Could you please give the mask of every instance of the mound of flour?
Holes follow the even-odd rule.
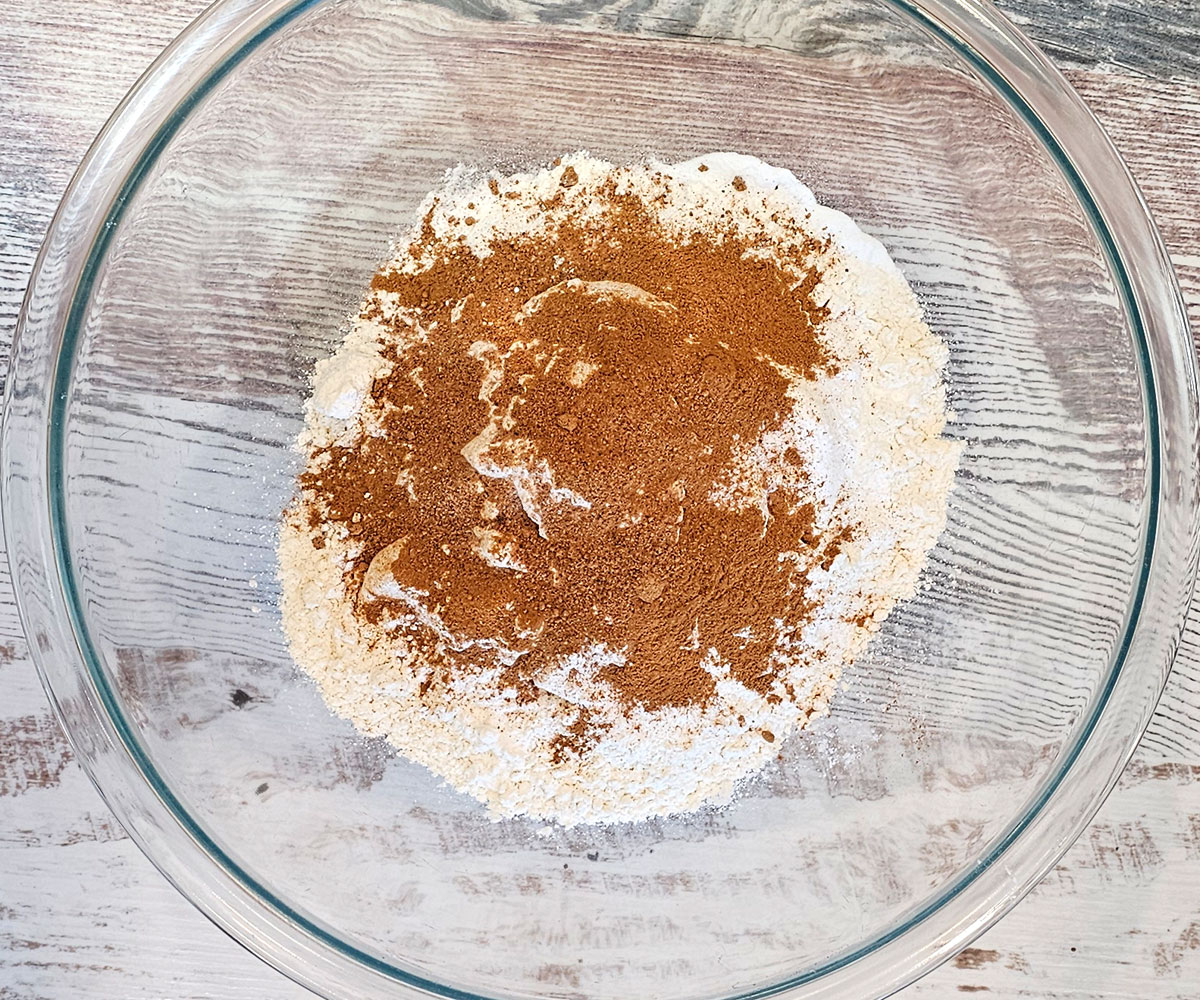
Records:
[[[805,598],[812,611],[802,623],[777,622],[774,689],[764,694],[736,681],[713,650],[705,665],[715,680],[715,695],[702,705],[672,705],[652,711],[620,704],[595,677],[621,651],[594,646],[564,659],[560,676],[533,702],[514,699],[501,682],[502,666],[458,677],[435,698],[428,693],[436,657],[412,635],[437,624],[432,598],[403,621],[371,622],[359,612],[360,583],[350,578],[361,545],[343,524],[320,524],[320,506],[304,492],[284,516],[279,548],[284,628],[297,663],[315,680],[330,708],[367,734],[381,736],[499,816],[529,815],[568,824],[635,820],[680,812],[728,799],[739,780],[755,773],[778,752],[777,742],[827,710],[841,671],[858,656],[897,602],[913,595],[928,553],[942,530],[960,445],[944,437],[946,346],[925,326],[915,297],[883,247],[844,215],[822,206],[792,174],[743,155],[715,153],[681,163],[618,167],[579,153],[543,170],[509,177],[456,168],[420,208],[422,221],[384,269],[416,274],[429,267],[429,241],[456,243],[483,260],[497,240],[548,231],[568,213],[601,221],[612,197],[637,197],[681,240],[722,227],[771,242],[783,267],[799,232],[824,242],[815,297],[828,303],[820,340],[835,364],[816,378],[790,376],[790,410],[780,422],[739,445],[705,502],[726,509],[769,509],[770,496],[781,490],[802,491],[818,532],[854,528],[828,565],[807,566]],[[331,446],[346,448],[381,434],[383,410],[371,386],[404,359],[406,349],[439,331],[404,322],[394,296],[375,288],[334,357],[318,363],[299,446],[319,473]],[[577,718],[585,704],[601,734],[583,755],[556,754],[555,743]],[[801,562],[805,553],[781,548],[778,560]],[[507,557],[501,548],[483,552],[501,569]],[[570,171],[569,198],[563,199],[564,171]],[[806,477],[796,483],[797,455]]]

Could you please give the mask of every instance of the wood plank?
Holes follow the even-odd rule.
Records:
[[[1132,75],[1178,81],[1196,81],[1200,76],[1200,50],[1196,37],[1196,0],[1081,0],[1065,3],[1060,0],[997,0],[997,5],[1062,67],[1109,70],[1116,76]]]

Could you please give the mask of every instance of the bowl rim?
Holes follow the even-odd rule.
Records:
[[[220,0],[193,22],[154,62],[118,107],[83,159],[52,221],[18,319],[0,437],[0,472],[7,546],[21,618],[43,685],[83,767],[117,818],[145,854],[199,909],[248,949],[296,981],[325,996],[341,995],[350,987],[361,997],[434,996],[471,1000],[486,998],[417,976],[347,943],[276,896],[225,853],[175,797],[145,751],[112,690],[85,627],[66,536],[64,469],[66,413],[77,345],[89,307],[92,276],[142,179],[194,108],[240,61],[281,28],[329,0]],[[1105,133],[1060,72],[995,9],[979,0],[878,0],[913,20],[964,60],[1025,122],[1071,186],[1109,263],[1137,347],[1146,403],[1148,512],[1138,589],[1105,681],[1049,777],[981,859],[873,939],[784,981],[739,994],[737,1000],[771,996],[823,998],[890,994],[954,954],[1014,906],[1067,850],[1116,782],[1154,712],[1180,636],[1200,554],[1200,429],[1196,361],[1183,302],[1164,246],[1135,183]]]

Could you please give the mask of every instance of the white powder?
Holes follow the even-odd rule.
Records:
[[[489,646],[497,669],[454,678],[447,695],[431,702],[420,689],[436,666],[404,638],[408,627],[452,638],[424,593],[403,588],[373,563],[363,587],[404,602],[411,613],[402,621],[369,626],[357,616],[345,574],[359,551],[344,527],[327,524],[319,551],[298,507],[285,518],[279,549],[285,626],[296,661],[316,680],[329,707],[369,735],[379,735],[499,816],[530,815],[570,825],[666,815],[729,799],[738,781],[756,772],[778,751],[774,743],[826,711],[841,670],[855,659],[897,602],[914,594],[921,569],[942,528],[960,446],[941,436],[947,414],[941,377],[947,350],[922,321],[916,299],[883,247],[841,213],[822,207],[792,174],[738,154],[716,153],[675,165],[657,163],[621,168],[578,153],[543,171],[504,177],[456,168],[421,207],[436,235],[460,239],[481,258],[494,239],[544,231],[568,210],[598,219],[606,208],[600,184],[615,181],[617,193],[641,196],[663,226],[681,238],[732,224],[741,235],[770,235],[781,253],[797,245],[795,231],[772,220],[788,220],[830,243],[815,299],[830,303],[821,343],[836,362],[836,373],[809,379],[785,370],[793,409],[780,426],[742,444],[706,502],[729,508],[755,508],[768,518],[767,496],[778,489],[814,506],[818,532],[856,528],[827,569],[812,568],[805,597],[817,608],[803,623],[777,621],[772,663],[777,698],[767,698],[736,682],[713,648],[703,664],[716,680],[716,696],[703,706],[625,709],[598,676],[602,666],[623,663],[623,654],[596,642],[568,656],[537,681],[541,696],[522,704],[499,685],[501,667],[517,655],[498,640]],[[346,445],[381,431],[370,382],[391,369],[379,351],[387,330],[380,322],[359,319],[335,357],[319,363],[299,445],[306,453],[335,441]],[[481,476],[508,479],[529,518],[538,525],[547,504],[588,505],[588,500],[559,485],[550,466],[530,459],[521,439],[505,435],[506,413],[493,414],[462,453]],[[520,556],[484,504],[475,533],[479,558],[501,571],[521,572]],[[588,753],[557,760],[553,744],[583,709],[603,725]],[[472,349],[481,364],[480,400],[489,401],[502,376],[504,356],[495,345],[477,344]],[[642,297],[648,308],[675,308],[632,285],[594,281],[587,294]],[[390,268],[413,273],[430,264],[403,244]],[[366,302],[389,318],[399,314],[387,293],[375,291]],[[530,289],[525,311],[530,316],[555,289]],[[408,344],[438,334],[411,324]],[[581,386],[592,373],[572,370],[567,379]],[[567,167],[579,178],[568,190],[560,182]],[[564,194],[562,210],[546,209],[543,202]],[[671,179],[665,200],[654,175]],[[779,560],[801,562],[801,553],[780,552]],[[803,461],[784,461],[791,450]]]

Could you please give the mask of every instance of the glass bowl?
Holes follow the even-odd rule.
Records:
[[[71,184],[38,261],[21,319],[2,432],[6,529],[23,619],[48,690],[82,762],[131,836],[174,883],[224,929],[286,974],[330,997],[694,998],[883,996],[952,954],[1015,903],[1059,857],[1100,804],[1142,732],[1166,677],[1193,579],[1197,549],[1197,375],[1178,290],[1145,206],[1108,140],[1060,75],[988,5],[972,0],[663,0],[647,4],[521,0],[228,0],[211,8],[157,61],[107,124]],[[274,548],[279,511],[292,494],[307,374],[330,351],[392,236],[446,169],[460,162],[522,168],[580,148],[615,161],[735,150],[790,169],[887,245],[950,347],[951,433],[966,445],[946,532],[931,558],[920,595],[900,607],[838,695],[832,715],[791,741],[730,806],[674,819],[569,830],[520,820],[502,822],[330,713],[287,654],[279,626]]]

